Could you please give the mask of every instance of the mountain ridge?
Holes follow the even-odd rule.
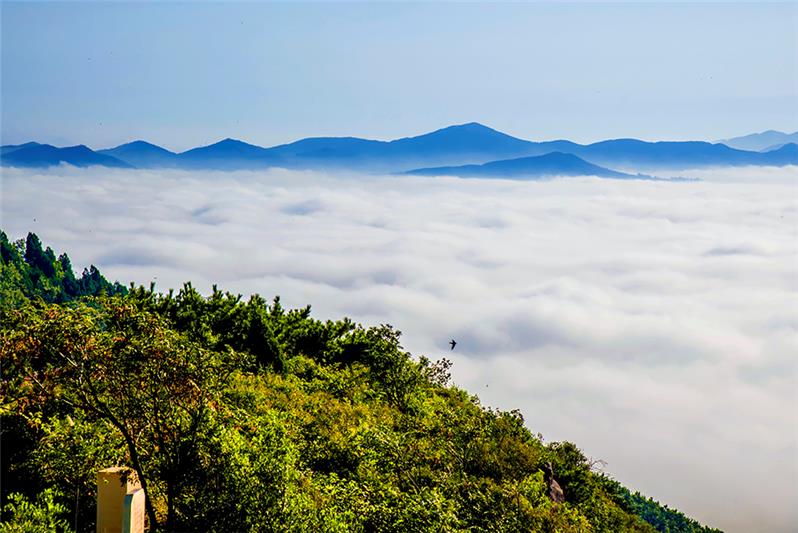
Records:
[[[154,144],[141,140],[136,140],[108,149],[97,150],[96,153],[108,155],[127,162],[137,167],[169,167],[178,165],[176,153]]]
[[[592,164],[575,155],[561,152],[552,152],[538,156],[532,156],[496,161],[478,165],[469,165],[416,169],[403,173],[409,175],[432,176],[455,176],[459,177],[537,179],[558,176],[596,176],[605,178],[624,179],[653,179],[649,176],[633,175],[616,171]]]
[[[310,137],[270,147],[264,147],[231,138],[176,153],[141,139],[92,153],[119,161],[95,159],[92,164],[146,168],[170,167],[187,169],[250,170],[273,168],[349,171],[392,174],[427,168],[475,165],[558,152],[572,154],[594,165],[635,171],[662,169],[684,169],[715,166],[768,165],[780,166],[798,163],[798,155],[785,143],[768,145],[772,150],[762,152],[736,149],[725,144],[702,141],[646,141],[630,138],[609,139],[588,144],[581,144],[566,140],[536,141],[521,139],[475,122],[444,127],[427,133],[387,141],[350,137]],[[71,163],[67,157],[43,153],[57,149],[51,146],[29,143],[25,145],[2,146],[2,164],[8,166],[46,166],[63,162]],[[78,156],[76,166],[86,166]],[[91,159],[90,154],[84,153],[82,157]]]
[[[78,167],[101,166],[116,168],[136,168],[131,164],[112,156],[96,152],[84,145],[79,145],[59,148],[48,144],[28,143],[26,147],[21,147],[9,152],[2,151],[2,163],[5,167],[10,160],[13,166],[35,168],[54,166],[65,163]]]
[[[792,133],[788,133],[776,130],[766,130],[766,131],[720,140],[715,142],[722,143],[733,148],[754,151],[766,151],[770,148],[790,143],[798,143],[798,130]]]

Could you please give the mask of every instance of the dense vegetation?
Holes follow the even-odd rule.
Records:
[[[476,397],[449,384],[449,362],[413,358],[401,348],[398,331],[387,325],[366,328],[346,319],[322,322],[311,317],[309,308],[286,310],[277,298],[269,303],[257,295],[248,299],[216,290],[205,298],[188,283],[176,294],[108,283],[93,267],[76,280],[66,255],[58,257],[34,235],[14,244],[1,234],[0,329],[3,519],[0,531],[93,530],[96,471],[112,465],[132,465],[147,492],[147,516],[154,531],[713,531],[628,489],[592,468],[591,463],[571,442],[546,443],[527,429],[520,413],[485,408]],[[549,464],[566,500],[556,504],[550,496]]]
[[[125,287],[117,283],[111,284],[105,279],[94,265],[84,270],[80,278],[76,278],[68,255],[64,253],[57,257],[50,247],[43,249],[40,239],[34,233],[29,233],[24,241],[10,242],[6,234],[0,230],[0,293],[4,306],[19,305],[29,299],[40,299],[48,303],[61,303],[85,296],[114,295],[124,295],[127,291]]]

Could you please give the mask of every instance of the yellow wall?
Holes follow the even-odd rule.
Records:
[[[99,471],[97,477],[97,522],[96,529],[97,533],[122,533],[123,514],[125,495],[141,487],[133,471],[126,467],[114,467]],[[127,479],[122,481],[126,473]]]

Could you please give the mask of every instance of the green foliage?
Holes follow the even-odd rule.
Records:
[[[81,410],[62,416],[53,416],[46,420],[38,420],[38,442],[24,463],[18,466],[28,476],[37,476],[48,486],[57,488],[59,494],[65,495],[61,501],[72,509],[72,514],[77,523],[82,524],[92,523],[96,515],[96,472],[101,469],[116,465],[122,465],[125,461],[125,443],[118,431],[109,424],[100,423],[81,417]]]
[[[274,311],[274,307],[269,307],[260,296],[254,295],[246,302],[241,302],[241,297],[220,291],[214,286],[211,296],[206,299],[187,282],[176,296],[172,291],[165,295],[155,293],[152,287],[148,290],[143,287],[133,288],[127,299],[140,310],[154,313],[166,319],[170,326],[206,348],[217,351],[232,350],[249,355],[251,359],[241,364],[251,369],[258,367],[271,367],[280,371],[284,365],[282,351],[273,331],[270,316]]]
[[[12,332],[4,338],[2,353],[22,396],[21,413],[49,403],[112,426],[124,440],[132,467],[138,472],[144,486],[151,477],[156,482],[145,490],[164,495],[167,524],[178,519],[177,510],[184,493],[180,488],[189,483],[186,465],[192,464],[198,451],[198,436],[205,430],[210,411],[216,409],[216,399],[225,383],[230,366],[227,353],[216,353],[206,350],[165,326],[165,321],[157,315],[139,312],[132,306],[119,299],[105,299],[93,308],[82,304],[70,307],[25,308],[8,316]],[[151,518],[155,521],[155,510],[150,508]]]
[[[48,488],[40,494],[33,503],[22,494],[14,493],[9,496],[9,503],[3,508],[4,520],[0,525],[0,533],[41,533],[64,532],[70,531],[68,523],[63,517],[67,512],[66,507],[55,502],[54,492]]]
[[[602,477],[600,480],[609,496],[623,509],[629,513],[636,515],[655,527],[657,531],[665,533],[675,532],[700,533],[720,533],[720,530],[704,526],[675,509],[671,509],[666,505],[662,505],[651,498],[645,497],[638,492],[632,493],[625,487],[618,482],[608,477]]]
[[[57,259],[32,236],[28,245],[9,243],[3,236],[0,243],[4,271],[12,281],[0,283],[5,300],[0,320],[0,414],[4,419],[4,442],[15,442],[13,455],[4,456],[4,480],[30,496],[50,487],[64,496],[49,496],[37,508],[51,510],[47,516],[75,515],[78,530],[92,530],[95,473],[101,468],[125,464],[135,469],[147,496],[147,513],[153,529],[172,531],[540,531],[544,532],[711,531],[595,472],[581,451],[570,442],[545,444],[528,430],[520,413],[483,408],[478,399],[449,384],[450,361],[415,360],[400,344],[400,333],[388,325],[366,328],[349,320],[319,321],[310,316],[310,307],[285,311],[277,297],[270,304],[257,295],[247,299],[214,289],[207,298],[187,283],[178,293],[156,294],[152,288],[134,287],[126,294],[68,298],[42,296],[55,288],[68,295],[86,285],[68,275],[72,267],[66,254]],[[544,466],[550,463],[565,494],[565,503],[553,503]],[[32,516],[17,496],[8,515]]]
[[[24,241],[10,242],[6,234],[0,230],[0,308],[13,308],[20,305],[26,299],[41,299],[47,302],[64,302],[85,296],[114,295],[124,295],[128,290],[118,283],[110,284],[93,264],[83,271],[81,278],[75,277],[69,257],[63,253],[56,259],[55,252],[48,246],[45,250],[37,234],[29,233]]]

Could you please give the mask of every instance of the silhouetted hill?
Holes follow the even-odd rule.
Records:
[[[277,146],[267,149],[273,160],[281,162],[281,166],[289,168],[354,168],[363,167],[370,168],[379,167],[380,161],[384,160],[386,142],[352,137],[316,137],[303,139],[292,143]]]
[[[451,126],[418,136],[399,139],[386,143],[391,154],[415,157],[424,156],[441,157],[454,155],[460,157],[493,157],[497,155],[512,155],[526,153],[535,143],[517,138],[500,132],[478,123],[473,122],[467,124]]]
[[[534,179],[557,176],[595,176],[620,179],[649,178],[648,176],[636,176],[615,171],[592,164],[574,155],[560,152],[554,152],[543,155],[491,162],[485,164],[448,167],[437,167],[412,170],[406,173],[412,175],[472,177],[491,178]]]
[[[190,168],[226,169],[226,170],[267,168],[276,164],[278,158],[267,149],[230,138],[228,138],[214,144],[185,151],[176,156],[180,166]]]
[[[767,160],[771,162],[772,165],[791,165],[798,164],[798,145],[794,142],[785,144],[780,147],[771,150],[767,152],[762,153],[762,157],[767,157]]]
[[[178,165],[177,154],[161,147],[141,140],[130,142],[116,147],[97,151],[97,153],[111,156],[129,163],[137,167],[172,167]]]
[[[134,168],[130,164],[111,156],[97,153],[83,145],[62,148],[58,148],[50,145],[33,143],[32,146],[17,149],[2,155],[2,164],[7,166],[26,167],[42,167],[53,166],[65,163],[78,167],[101,166],[119,168]]]
[[[781,143],[775,145],[769,146],[759,151],[762,152],[768,152],[779,149],[791,143]]]
[[[32,142],[16,145],[6,145],[0,146],[0,156],[23,148],[27,148],[36,146],[40,146],[40,143]]]
[[[291,168],[327,168],[331,167],[390,172],[421,166],[447,164],[480,163],[501,158],[515,157],[526,155],[535,150],[535,143],[510,136],[477,123],[449,126],[426,134],[389,141],[381,141],[347,137],[310,138],[268,149],[281,160],[281,165]]]
[[[731,147],[738,149],[752,151],[767,151],[775,147],[779,147],[789,143],[798,143],[798,131],[791,133],[787,133],[774,130],[768,130],[763,132],[717,141]]]
[[[798,157],[792,160],[772,154],[737,150],[722,144],[715,144],[699,141],[689,141],[679,142],[673,141],[649,142],[632,139],[619,139],[600,142],[574,148],[571,152],[597,164],[640,169],[665,168],[687,168],[715,166],[766,165],[782,165],[798,162]]]

